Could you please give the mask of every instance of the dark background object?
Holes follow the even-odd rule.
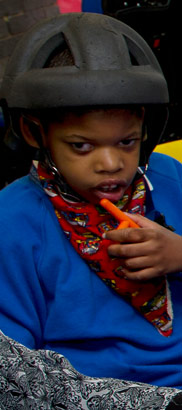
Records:
[[[182,28],[181,24],[182,16],[182,0],[130,0],[126,1],[120,0],[102,0],[102,4],[103,12],[124,22],[136,30],[148,43],[154,52],[161,66],[169,86],[170,104],[169,113],[170,111],[169,122],[161,142],[182,139],[182,126],[181,122],[182,114],[182,77],[181,56]]]

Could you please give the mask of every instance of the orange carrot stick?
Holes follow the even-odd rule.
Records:
[[[118,229],[122,229],[130,227],[129,226],[129,222],[127,221],[124,221],[120,222],[120,223],[117,228]]]
[[[118,227],[118,229],[121,229],[128,226],[122,224],[123,221],[125,221],[127,222],[129,227],[138,228],[140,227],[123,212],[120,210],[112,203],[108,200],[104,198],[100,200],[100,205],[102,206],[109,212],[120,222],[121,222]]]

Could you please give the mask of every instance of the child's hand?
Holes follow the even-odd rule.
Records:
[[[110,256],[114,256],[122,259],[123,275],[129,279],[134,280],[145,280],[170,273],[180,271],[182,271],[182,237],[159,225],[139,215],[128,215],[142,228],[130,228],[114,230],[110,231],[105,234],[105,238],[117,242],[108,247],[108,252]]]

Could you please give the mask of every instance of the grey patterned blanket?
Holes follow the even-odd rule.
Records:
[[[182,391],[172,388],[158,387],[145,384],[114,379],[109,379],[103,378],[99,379],[86,376],[76,371],[65,357],[52,351],[42,350],[30,350],[22,345],[9,338],[0,331],[0,410],[21,410],[25,409],[38,410],[58,410],[62,409],[73,410],[116,410],[178,410],[182,409]]]

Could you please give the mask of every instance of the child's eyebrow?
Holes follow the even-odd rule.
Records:
[[[136,137],[141,137],[142,135],[142,131],[137,131],[139,132],[135,131],[133,132],[132,132],[124,137],[122,138],[124,139]]]
[[[85,136],[78,134],[70,134],[69,136],[68,134],[66,138],[70,139],[73,138],[80,138],[84,140],[88,140],[87,141],[91,139],[95,139],[97,137],[91,136]],[[118,134],[118,140],[119,138],[124,139],[136,137],[141,137],[142,132],[141,131],[135,132],[136,131],[129,133],[130,134],[123,136],[119,136]]]
[[[74,133],[65,136],[66,142],[70,143],[77,142],[83,142],[92,144],[93,143],[97,143],[98,141],[98,140],[97,136],[86,136],[78,134],[74,134]],[[122,135],[114,136],[112,140],[116,143],[127,140],[132,139],[142,139],[142,131],[135,131],[128,134],[121,136]]]
[[[67,140],[71,139],[69,140],[75,139],[79,139],[80,141],[80,139],[84,141],[93,141],[97,138],[92,137],[88,137],[78,134],[69,134],[71,135],[67,135],[66,138]]]

